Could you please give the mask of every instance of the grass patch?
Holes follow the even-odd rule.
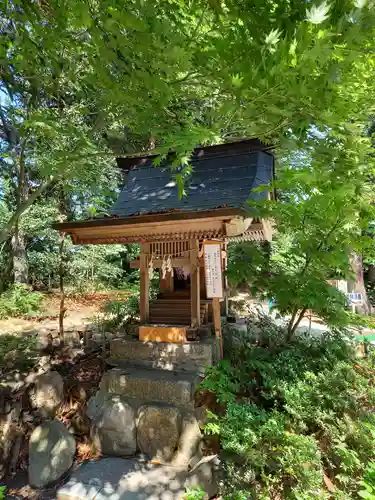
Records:
[[[32,291],[28,286],[20,284],[15,284],[2,294],[0,296],[0,320],[8,317],[27,316],[36,316],[40,311],[42,306],[43,294],[39,292]]]

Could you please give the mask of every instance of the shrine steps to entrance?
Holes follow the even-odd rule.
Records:
[[[162,294],[150,304],[149,321],[150,324],[161,325],[190,325],[191,321],[191,302],[189,290],[165,293]],[[200,310],[200,323],[203,324],[207,322],[208,304],[201,301]]]
[[[126,455],[136,457],[140,454],[153,462],[191,467],[202,459],[204,453],[202,428],[205,412],[204,408],[195,408],[195,392],[206,368],[215,364],[218,359],[218,349],[216,336],[208,336],[196,341],[179,343],[163,342],[144,342],[129,335],[110,341],[110,356],[107,362],[111,368],[103,374],[98,393],[89,402],[89,413],[92,420],[92,434],[95,438],[95,442],[103,455],[116,456]]]
[[[100,389],[108,393],[121,395],[134,400],[141,404],[148,402],[166,403],[193,409],[193,398],[196,387],[206,367],[214,365],[217,358],[215,337],[210,337],[200,341],[177,344],[166,342],[143,342],[133,338],[126,338],[122,340],[112,340],[110,347],[110,358],[107,363],[115,367],[104,374]]]

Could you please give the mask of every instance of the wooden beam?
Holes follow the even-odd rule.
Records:
[[[199,220],[218,219],[216,220],[229,219],[238,215],[246,216],[249,212],[244,208],[239,208],[227,207],[225,208],[213,209],[202,211],[191,211],[185,212],[181,211],[140,215],[135,215],[123,218],[117,217],[113,217],[71,222],[55,223],[51,226],[55,229],[66,232],[74,231],[77,229],[83,229],[104,228],[109,231],[109,227],[136,225],[140,226],[145,224],[149,224],[153,225],[161,223],[174,224],[191,220]]]
[[[221,324],[220,303],[220,299],[218,298],[213,298],[213,312],[214,326],[216,338],[218,339],[219,345],[220,355],[220,359],[223,359],[223,348],[222,333]]]
[[[268,219],[262,219],[263,233],[264,231],[265,239],[268,241],[272,241],[272,237],[274,230],[273,231],[272,221]]]
[[[139,326],[139,340],[145,342],[160,342],[181,343],[185,343],[187,335],[187,327],[169,326],[164,326],[149,325],[145,326]]]
[[[191,326],[196,328],[200,326],[200,270],[199,247],[199,240],[190,240],[190,268],[191,276],[190,274],[191,282],[190,280],[191,294]]]
[[[190,261],[189,257],[182,257],[178,258],[173,258],[171,259],[172,263],[172,267],[178,267],[183,268],[181,267],[189,266],[190,262]],[[160,269],[162,266],[163,260],[161,259],[154,259],[153,262],[153,268],[156,269]],[[137,259],[130,262],[130,267],[133,268],[140,268],[140,259]]]
[[[190,219],[178,221],[169,220],[158,223],[158,222],[139,224],[107,225],[88,227],[76,228],[69,232],[77,242],[94,242],[97,244],[119,241],[120,242],[132,242],[166,241],[195,239],[220,237],[224,230],[223,219],[218,217],[204,218]]]
[[[149,281],[148,260],[149,244],[141,244],[140,259],[140,318],[141,324],[147,323],[149,319]]]

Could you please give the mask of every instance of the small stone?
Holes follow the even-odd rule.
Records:
[[[188,488],[200,487],[206,494],[207,499],[214,497],[218,494],[220,474],[220,462],[216,454],[204,457],[191,469],[185,482],[185,487]]]
[[[196,407],[194,411],[195,412],[195,416],[198,423],[198,426],[202,429],[203,429],[207,422],[207,408],[204,406],[198,406],[200,407]]]
[[[91,338],[92,341],[96,343],[101,344],[103,341],[103,335],[100,333],[94,333]]]
[[[64,343],[70,346],[77,347],[81,346],[80,345],[80,336],[79,332],[73,329],[70,329],[64,332]]]
[[[180,466],[189,464],[198,452],[200,444],[202,440],[202,435],[197,421],[193,414],[184,415],[182,422],[182,431],[179,440],[178,449],[172,461],[173,465]],[[201,459],[201,453],[198,458]]]
[[[136,450],[136,439],[135,412],[131,405],[123,397],[116,395],[108,395],[105,397],[99,394],[96,401],[89,400],[88,411],[89,417],[93,419],[93,437],[102,454],[113,456],[127,456],[135,454]]]
[[[102,410],[103,405],[108,397],[110,397],[110,395],[105,393],[102,391],[98,391],[95,395],[89,398],[87,405],[87,410],[86,412],[88,416],[91,420],[94,420],[99,414]]]
[[[179,409],[175,407],[171,407],[154,405],[144,405],[138,410],[137,425],[137,438],[140,451],[146,454],[153,460],[163,462],[168,462],[172,459],[178,444],[181,425],[181,414]]]
[[[43,423],[34,429],[30,437],[29,446],[29,482],[31,486],[38,488],[42,488],[55,482],[67,472],[72,466],[76,448],[76,443],[74,438],[60,421],[53,420]]]
[[[64,397],[64,383],[60,373],[53,371],[38,376],[35,381],[34,400],[35,407],[39,409],[43,417],[47,417],[54,416]]]

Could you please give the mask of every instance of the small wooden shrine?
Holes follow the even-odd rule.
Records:
[[[141,325],[139,333],[140,340],[181,341],[186,338],[187,332],[198,328],[212,319],[212,294],[208,293],[206,285],[207,271],[204,264],[204,248],[207,241],[220,244],[222,269],[226,269],[227,245],[230,241],[258,241],[271,239],[271,226],[269,222],[255,217],[247,200],[260,201],[273,195],[267,191],[253,191],[260,186],[269,184],[273,179],[274,159],[268,148],[258,140],[245,141],[195,149],[192,159],[193,172],[185,184],[186,196],[181,199],[168,160],[160,168],[153,165],[154,156],[117,159],[118,165],[126,174],[126,181],[118,200],[112,209],[110,216],[81,221],[55,224],[54,228],[70,234],[74,244],[140,243],[140,257],[130,265],[140,269],[140,313]],[[149,296],[149,286],[150,276],[155,269],[159,270],[160,294],[150,305]],[[222,283],[223,297],[226,292],[225,278]]]

